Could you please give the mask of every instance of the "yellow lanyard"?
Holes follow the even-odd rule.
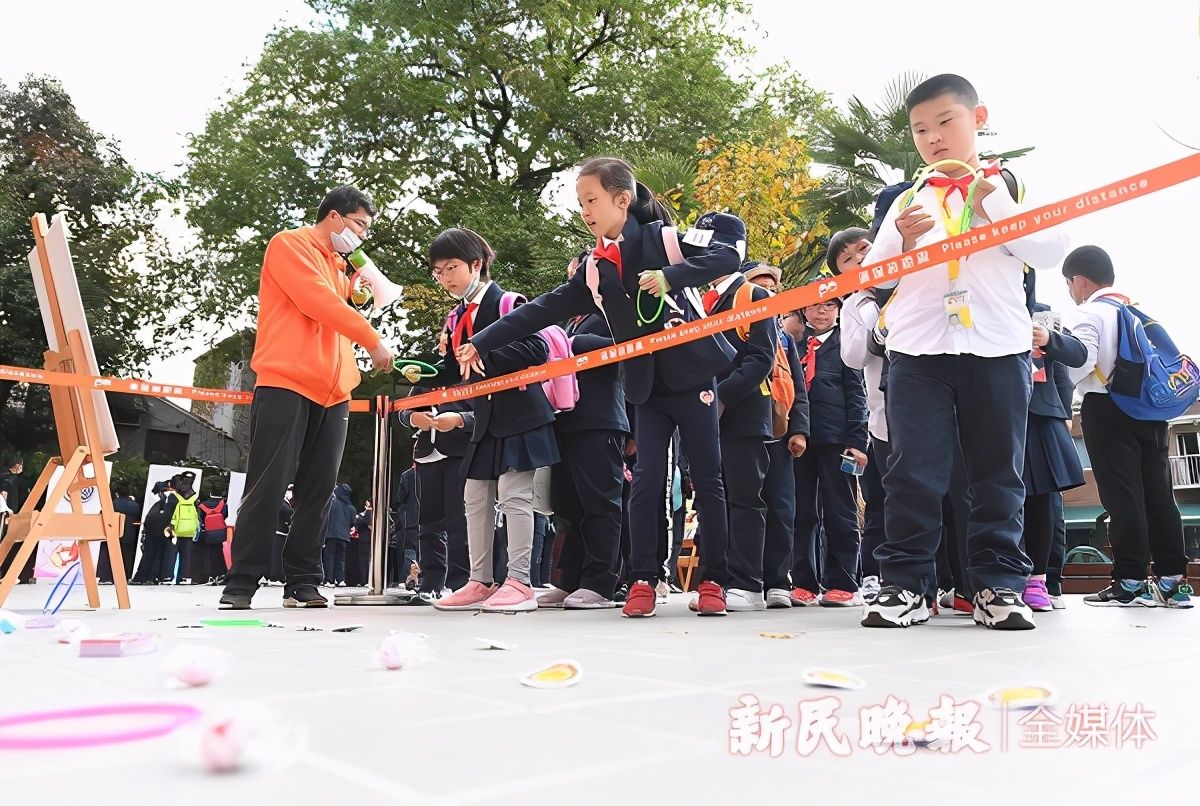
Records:
[[[973,208],[976,186],[973,182],[964,201],[964,208],[957,222],[953,221],[949,212],[946,198],[950,189],[939,190],[939,211],[943,224],[948,236],[955,237],[970,229],[970,223],[973,217]],[[948,263],[949,279],[952,285],[957,281],[960,271],[960,262],[957,258]]]

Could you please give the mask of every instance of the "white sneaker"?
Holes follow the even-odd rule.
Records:
[[[876,597],[881,589],[880,578],[872,575],[864,577],[860,586],[860,592],[864,602]]]
[[[668,585],[665,581],[660,580],[655,586],[656,604],[665,604],[669,602],[670,589]]]
[[[766,607],[770,609],[791,608],[793,605],[790,594],[790,591],[782,589],[769,589],[766,593],[765,599]]]
[[[763,593],[731,588],[726,591],[726,610],[732,612],[741,612],[762,611],[768,609]]]
[[[948,590],[939,590],[938,599],[937,600],[939,607],[948,611],[953,610],[954,594],[955,592],[953,588]]]
[[[1008,588],[984,588],[975,595],[973,617],[975,622],[991,629],[1006,630],[1026,630],[1035,628],[1032,611],[1024,602],[1020,595]]]
[[[865,604],[861,625],[865,627],[879,627],[883,628],[906,627],[927,622],[930,616],[928,607],[923,596],[896,586],[889,585],[882,588],[877,596]]]
[[[1062,595],[1056,596],[1052,595],[1049,597],[1053,610],[1062,610],[1066,609],[1066,602]]]

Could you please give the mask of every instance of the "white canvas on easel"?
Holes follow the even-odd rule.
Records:
[[[11,514],[5,535],[0,540],[0,558],[13,558],[8,570],[0,579],[0,605],[14,589],[21,567],[35,554],[42,541],[106,542],[114,565],[122,564],[121,533],[125,517],[114,509],[106,457],[120,448],[105,396],[86,376],[98,374],[98,367],[68,245],[65,219],[57,214],[51,227],[40,213],[30,219],[35,243],[29,262],[50,349],[43,354],[47,371],[85,377],[81,384],[51,385],[49,390],[58,446],[57,455],[52,455],[35,482],[19,512]],[[101,606],[94,555],[90,549],[77,552],[89,607]],[[126,610],[130,605],[125,578],[119,574],[114,581],[118,607]],[[88,511],[83,493],[91,488],[98,512]],[[66,512],[59,508],[61,498],[67,500]]]
[[[87,364],[77,370],[99,376],[99,370],[68,244],[69,231],[63,214],[56,214],[44,237],[65,330],[80,330]],[[57,352],[65,347],[59,344],[50,309],[49,296],[44,282],[40,257],[36,246],[28,256],[48,343],[50,350]],[[102,449],[106,455],[119,451],[119,442],[104,392],[98,390],[91,393],[96,410]]]

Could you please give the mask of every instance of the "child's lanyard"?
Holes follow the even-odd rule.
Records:
[[[977,183],[972,182],[965,198],[962,212],[957,222],[952,221],[947,204],[947,196],[951,188],[939,191],[939,211],[945,229],[949,237],[956,237],[969,230],[973,215],[973,207]],[[960,260],[953,259],[948,262],[949,279],[952,289],[957,282],[960,272]]]

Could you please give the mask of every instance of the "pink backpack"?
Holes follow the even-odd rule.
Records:
[[[542,382],[542,389],[555,412],[572,411],[579,398],[578,382],[574,372]],[[570,339],[563,328],[555,324],[537,332],[549,348],[548,362],[573,357]],[[502,295],[499,306],[499,313],[502,318],[526,300],[522,294],[508,291]],[[457,325],[457,317],[458,305],[447,315],[445,326],[447,331],[452,333]]]

